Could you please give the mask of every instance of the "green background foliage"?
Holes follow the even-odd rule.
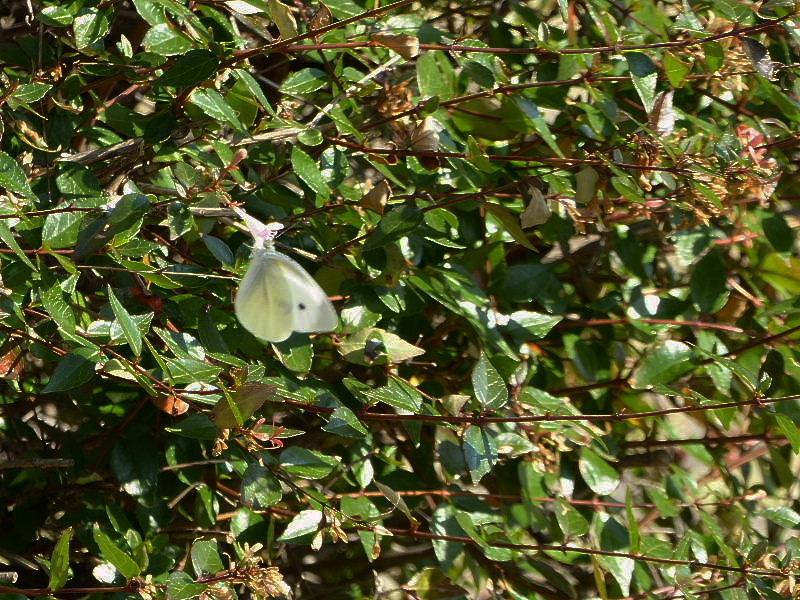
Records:
[[[800,23],[793,2],[547,0],[486,2],[331,0],[327,2],[137,0],[44,2],[7,2],[0,37],[0,366],[4,380],[0,418],[0,562],[17,581],[0,584],[3,600],[72,593],[172,599],[204,598],[779,598],[793,595],[800,550],[797,476],[800,424],[798,197],[796,135],[800,122],[797,70]],[[341,316],[337,331],[264,344],[239,325],[231,305],[252,245],[230,204],[263,221],[287,226],[277,248],[302,263],[333,299]]]

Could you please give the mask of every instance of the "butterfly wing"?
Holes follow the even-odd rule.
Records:
[[[338,317],[334,308],[327,295],[324,291],[302,266],[289,257],[277,252],[271,252],[276,262],[280,262],[284,275],[283,279],[287,285],[287,296],[293,301],[293,327],[294,331],[309,333],[330,331],[336,328],[338,324]]]
[[[258,249],[254,252],[251,264],[243,279],[235,301],[235,312],[243,326],[256,336],[271,342],[283,341],[291,335],[292,331],[305,332],[322,332],[334,330],[338,324],[338,317],[333,306],[325,293],[312,277],[293,259],[272,250]]]
[[[257,249],[253,254],[251,263],[242,281],[234,303],[235,313],[242,325],[256,337],[272,342],[282,341],[289,337],[294,329],[294,302],[290,294],[291,286],[286,277],[286,269],[282,261],[274,259],[273,252]]]

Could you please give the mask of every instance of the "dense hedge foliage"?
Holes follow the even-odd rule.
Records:
[[[14,0],[0,8],[0,292],[0,495],[1,600],[30,597],[253,598],[783,598],[797,594],[800,442],[800,263],[797,240],[800,21],[793,1],[555,0],[497,2],[330,0],[324,4],[303,0]],[[330,295],[341,317],[337,330],[263,343],[239,325],[232,304],[253,243],[236,211],[286,227],[276,247],[299,262]]]

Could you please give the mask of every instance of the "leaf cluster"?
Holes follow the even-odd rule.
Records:
[[[3,600],[63,593],[121,594],[145,598],[559,598],[700,597],[777,599],[796,593],[800,516],[796,478],[800,445],[800,326],[796,133],[800,123],[797,75],[800,22],[793,2],[547,0],[539,3],[330,0],[326,2],[137,0],[14,1],[8,3],[0,38],[0,445],[0,560],[18,579],[0,586]],[[256,339],[239,324],[231,308],[252,244],[231,206],[287,227],[277,247],[303,264],[335,302],[341,323],[332,334],[296,334],[274,345]]]

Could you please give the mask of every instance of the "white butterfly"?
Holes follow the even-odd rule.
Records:
[[[251,263],[242,281],[234,303],[235,313],[241,324],[256,337],[272,342],[279,342],[288,338],[294,331],[308,333],[333,331],[338,325],[338,316],[326,294],[316,282],[296,261],[274,249],[274,238],[283,226],[277,223],[265,225],[234,206],[234,211],[245,221],[255,242],[251,256]]]

